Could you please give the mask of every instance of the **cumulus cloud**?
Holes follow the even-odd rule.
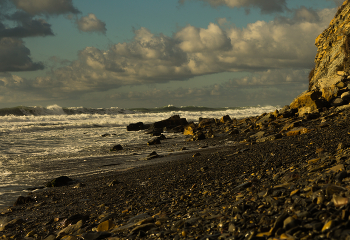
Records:
[[[249,8],[254,7],[259,8],[263,14],[268,14],[276,12],[282,12],[288,9],[287,7],[286,0],[199,0],[210,4],[210,5],[215,7],[223,5],[227,6],[231,8],[240,8],[242,7],[249,11]],[[180,3],[183,3],[189,0],[179,0]]]
[[[106,28],[106,24],[102,21],[97,18],[93,13],[91,13],[86,16],[81,17],[80,19],[76,21],[78,28],[80,31],[89,32],[99,32],[105,34],[107,29]]]
[[[135,35],[132,41],[116,44],[105,50],[89,47],[79,52],[79,58],[67,66],[56,69],[50,75],[36,78],[36,86],[54,86],[66,92],[105,90],[127,85],[155,83],[163,83],[173,80],[185,80],[197,76],[223,72],[262,72],[275,69],[281,69],[308,70],[312,68],[316,49],[314,45],[314,39],[322,32],[334,15],[336,9],[326,9],[318,12],[305,8],[299,8],[291,18],[277,18],[271,22],[259,21],[249,24],[244,28],[239,28],[232,26],[221,28],[218,24],[210,23],[207,28],[198,28],[190,25],[178,30],[171,38],[162,34],[156,35],[145,28],[141,28],[135,31]],[[249,79],[250,82],[259,81],[256,79]]]
[[[26,12],[33,15],[43,14],[48,15],[55,15],[71,13],[76,14],[81,12],[73,6],[72,0],[12,0],[15,5],[18,9],[21,9]]]

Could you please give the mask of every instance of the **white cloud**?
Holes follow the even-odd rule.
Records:
[[[335,9],[327,9],[317,12],[304,8],[295,11],[294,17],[290,19],[278,18],[271,22],[259,21],[252,23],[243,29],[232,26],[224,29],[213,23],[209,24],[207,28],[199,28],[189,25],[181,29],[171,37],[163,35],[153,35],[146,27],[135,31],[134,39],[129,42],[115,44],[107,50],[101,50],[90,46],[79,52],[79,59],[68,66],[56,69],[52,75],[37,78],[38,86],[55,86],[66,92],[103,90],[128,85],[155,83],[163,83],[173,80],[186,80],[192,77],[221,72],[229,72],[246,71],[253,72],[271,69],[311,69],[316,51],[313,40],[322,32],[334,15]]]
[[[78,28],[80,31],[89,32],[99,32],[105,34],[107,29],[106,28],[106,24],[102,21],[97,18],[93,13],[91,13],[86,16],[81,17],[76,23],[77,23]]]

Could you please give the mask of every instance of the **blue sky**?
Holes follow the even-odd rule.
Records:
[[[256,105],[287,105],[299,94],[308,88],[307,75],[312,67],[316,49],[313,41],[328,25],[342,1],[334,0],[241,0],[147,0],[116,1],[112,0],[97,1],[93,0],[0,0],[0,67],[0,99],[0,108],[22,105],[48,105],[98,107],[158,107],[170,104],[178,106],[191,105],[214,107],[226,107]]]

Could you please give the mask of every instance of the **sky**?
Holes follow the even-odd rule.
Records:
[[[56,104],[63,107],[117,107],[126,108],[176,106],[237,107],[263,105],[284,106],[308,88],[308,74],[313,67],[316,53],[315,38],[328,27],[338,8],[342,4],[342,0],[163,0],[132,0],[126,1],[104,0],[0,0],[0,108],[20,106],[46,106]]]

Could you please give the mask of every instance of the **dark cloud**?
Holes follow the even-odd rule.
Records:
[[[104,34],[106,34],[107,29],[106,28],[106,24],[102,21],[97,18],[94,14],[91,13],[86,16],[84,16],[77,20],[76,23],[78,27],[79,30],[85,32],[98,32]]]
[[[19,38],[39,36],[43,36],[54,35],[51,29],[51,25],[46,22],[45,20],[41,19],[33,19],[32,16],[27,13],[20,11],[18,11],[13,14],[9,16],[5,16],[5,19],[8,20],[16,22],[18,26],[11,28],[6,28],[5,25],[0,23],[0,37],[12,37]]]
[[[21,9],[26,12],[33,15],[39,15],[41,14],[48,15],[70,14],[69,13],[77,14],[81,12],[78,9],[73,6],[72,0],[11,0],[15,5],[18,9]]]
[[[3,37],[5,38],[0,38],[0,72],[13,71],[29,71],[40,70],[44,68],[43,63],[33,63],[30,57],[30,50],[24,46],[23,41],[19,39],[15,38],[9,38]]]
[[[26,47],[21,39],[27,37],[50,36],[54,35],[50,24],[45,21],[44,19],[36,17],[35,15],[43,15],[45,18],[51,15],[68,14],[76,14],[80,12],[73,6],[72,0],[0,0],[0,72],[17,71],[29,71],[40,70],[44,68],[43,64],[39,62],[34,62],[30,57],[30,50]]]
[[[231,8],[245,8],[248,14],[249,12],[249,8],[253,7],[258,8],[259,8],[262,14],[268,14],[276,12],[283,12],[288,9],[287,7],[286,0],[239,0],[241,1],[233,0],[197,0],[200,1],[206,2],[215,7],[221,5],[225,5]],[[189,0],[181,0],[178,2],[183,3]]]

